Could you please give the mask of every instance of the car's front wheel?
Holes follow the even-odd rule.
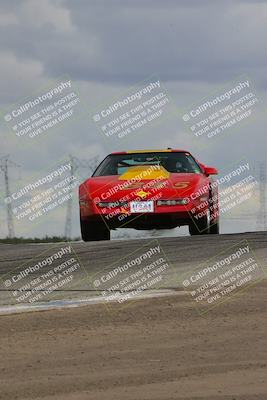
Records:
[[[192,218],[192,220],[189,225],[189,232],[191,236],[196,235],[210,234],[210,220],[209,215],[206,215],[201,218],[197,219],[196,218]]]
[[[107,226],[103,223],[99,223],[87,221],[80,220],[81,232],[82,240],[86,242],[91,241],[111,240],[110,239],[110,231]]]
[[[217,223],[211,223],[210,230],[210,232],[208,233],[213,234],[219,234],[219,221],[215,222]]]

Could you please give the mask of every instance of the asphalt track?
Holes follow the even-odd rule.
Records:
[[[264,279],[205,314],[200,316],[190,298],[181,287],[183,273],[201,263],[209,265],[209,259],[231,253],[239,245],[249,245],[264,272],[267,268],[267,233],[254,233],[213,236],[165,238],[157,239],[172,267],[168,269],[170,279],[161,282],[160,288],[166,287],[164,297],[156,297],[162,290],[154,287],[150,294],[155,297],[142,300],[126,302],[125,307],[114,302],[107,307],[103,304],[81,307],[81,299],[97,297],[90,278],[95,276],[120,258],[143,253],[142,246],[153,247],[149,240],[116,241],[93,243],[71,243],[86,272],[88,278],[81,281],[77,270],[74,275],[77,286],[75,291],[64,288],[55,294],[62,299],[61,309],[57,309],[53,301],[46,301],[47,312],[27,312],[37,310],[34,305],[18,314],[18,307],[10,305],[12,297],[6,289],[1,291],[2,308],[16,308],[15,315],[1,315],[0,333],[1,339],[1,399],[48,400],[134,400],[267,400],[266,378],[267,374],[266,351],[267,346],[266,295],[267,280]],[[53,250],[53,245],[1,245],[1,277],[5,282],[7,277],[16,274],[17,267],[22,263],[27,266],[43,252]],[[69,308],[76,301],[79,307]],[[139,267],[133,267],[135,274]],[[35,279],[41,274],[36,272]]]
[[[267,270],[267,232],[254,232],[252,233],[213,235],[207,235],[192,237],[166,237],[135,240],[115,240],[108,242],[94,242],[90,243],[76,242],[70,243],[72,249],[82,266],[81,271],[75,272],[74,279],[75,286],[66,286],[51,295],[45,297],[41,302],[62,301],[94,299],[100,293],[93,284],[95,277],[108,269],[110,271],[112,265],[118,265],[119,259],[121,264],[143,253],[148,249],[159,245],[171,267],[165,277],[157,288],[151,287],[151,290],[158,294],[163,290],[179,291],[183,290],[182,283],[182,278],[188,270],[193,270],[200,265],[206,265],[209,260],[222,254],[222,258],[240,245],[248,244],[265,274]],[[1,284],[0,299],[0,307],[17,305],[11,292],[19,288],[14,283],[11,288],[7,288],[3,283],[8,278],[19,268],[20,271],[33,264],[33,260],[43,259],[45,254],[52,254],[55,249],[66,246],[66,242],[59,244],[20,244],[16,245],[6,244],[0,244],[0,279]],[[140,267],[136,265],[131,268],[131,273],[137,272]],[[37,271],[33,277],[37,277],[45,271]],[[108,288],[103,285],[100,290]]]

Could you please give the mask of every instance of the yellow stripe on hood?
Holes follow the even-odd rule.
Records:
[[[130,179],[139,180],[143,180],[164,179],[168,179],[170,175],[170,174],[164,167],[157,165],[139,165],[141,166],[137,166],[129,167],[126,172],[122,174],[119,178],[119,180],[132,180]]]
[[[155,153],[168,152],[172,152],[172,149],[164,149],[162,150],[136,150],[126,151],[127,154],[144,153]]]

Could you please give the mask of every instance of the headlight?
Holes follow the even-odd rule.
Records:
[[[125,202],[121,201],[105,202],[101,201],[103,202],[99,202],[95,204],[101,208],[113,208],[127,206],[128,203],[124,201]]]
[[[183,198],[183,199],[164,200],[158,200],[157,203],[158,206],[172,206],[181,205],[185,205],[189,203],[189,200],[187,198]]]

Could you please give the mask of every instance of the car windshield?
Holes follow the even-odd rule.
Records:
[[[130,167],[157,165],[163,166],[169,173],[195,173],[199,174],[202,173],[201,168],[190,154],[185,152],[156,152],[154,153],[143,153],[121,154],[110,155],[104,159],[93,174],[94,177],[101,176],[123,175]]]

